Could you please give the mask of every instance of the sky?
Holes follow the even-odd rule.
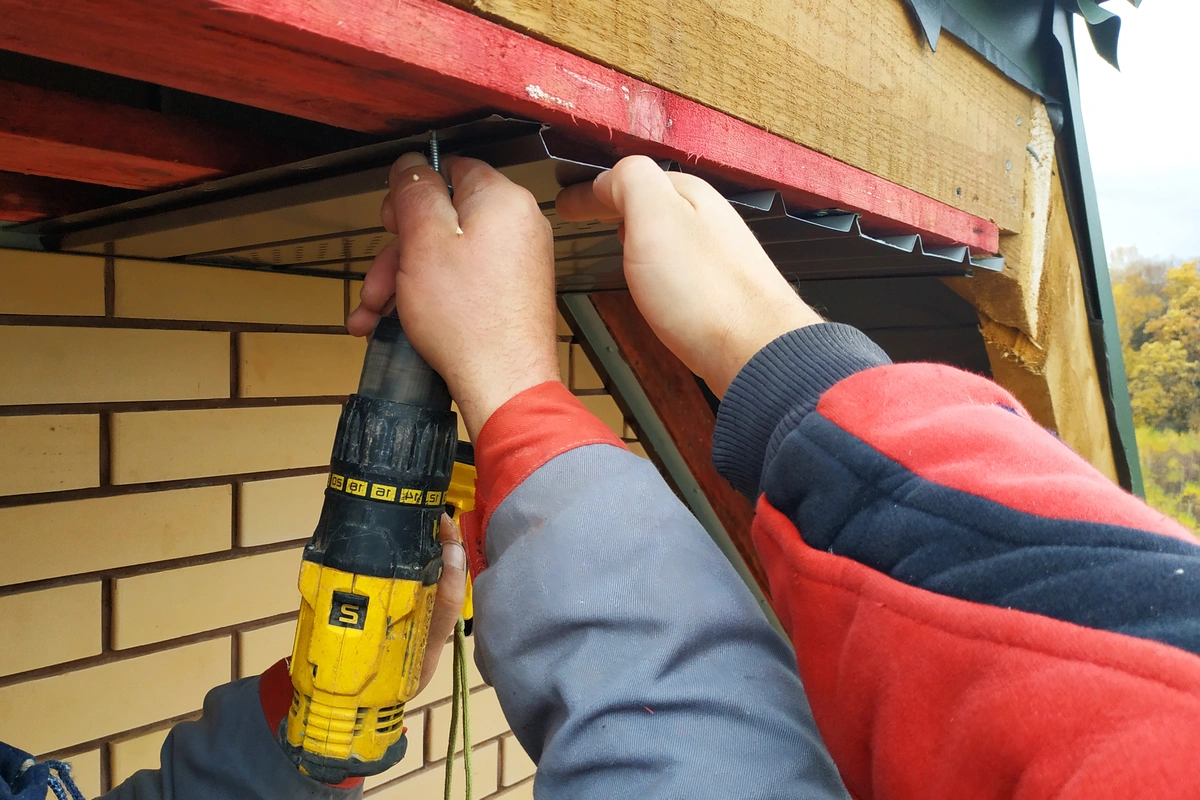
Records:
[[[1135,246],[1143,256],[1178,261],[1200,257],[1200,62],[1195,43],[1200,34],[1200,3],[1195,0],[1144,0],[1137,10],[1126,0],[1112,0],[1104,6],[1122,17],[1118,56],[1121,66],[1119,73],[1095,54],[1081,20],[1076,25],[1083,118],[1097,191],[1106,250]]]

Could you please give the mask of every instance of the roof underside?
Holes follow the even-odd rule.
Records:
[[[977,326],[962,327],[966,304],[930,277],[967,273],[971,255],[997,252],[998,226],[665,91],[434,0],[399,0],[387,17],[406,21],[386,48],[316,13],[322,4],[284,3],[259,7],[241,0],[186,0],[161,6],[132,0],[78,0],[52,9],[24,0],[0,0],[0,47],[19,52],[0,52],[0,97],[20,136],[0,140],[0,218],[18,223],[0,230],[0,246],[94,252],[107,246],[121,256],[297,271],[361,271],[383,240],[376,217],[379,169],[402,148],[419,144],[424,131],[495,111],[540,121],[586,145],[587,157],[520,150],[505,134],[481,142],[550,209],[553,190],[624,153],[640,152],[681,164],[717,184],[731,199],[748,192],[742,210],[788,276],[806,282],[805,295],[821,302],[819,280],[870,289],[832,291],[830,303],[848,322],[878,287],[909,280],[926,293],[909,301],[939,313],[901,321],[902,325],[954,328],[971,353],[954,355],[928,335],[920,346],[888,344],[899,357],[935,358],[986,372]],[[1000,5],[971,0],[910,0],[932,44],[945,26],[1016,80],[1043,94],[1060,121],[1059,158],[1080,256],[1102,383],[1106,384],[1113,438],[1125,447],[1116,460],[1129,485],[1138,486],[1124,382],[1077,103],[1069,14],[1084,13],[1098,41],[1115,41],[1114,25],[1091,0],[1018,0]],[[558,228],[557,249],[563,291],[618,287],[619,248],[609,227]],[[114,48],[111,43],[150,40],[155,48]],[[354,161],[370,152],[380,163]]]

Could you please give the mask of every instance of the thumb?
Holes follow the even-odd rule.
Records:
[[[650,157],[637,155],[624,158],[610,170],[598,176],[593,183],[593,191],[599,202],[617,211],[622,218],[642,218],[653,219],[664,210],[682,201],[680,195],[667,173]]]
[[[591,182],[568,186],[560,192],[556,201],[556,212],[566,221],[585,221],[590,220],[617,221],[623,218],[644,216],[654,220],[663,210],[680,201],[680,197],[667,174],[652,160],[645,156],[629,156],[618,162],[612,169],[602,173]]]
[[[442,545],[443,573],[438,585],[435,603],[430,623],[426,653],[422,668],[419,690],[424,688],[433,677],[446,642],[453,632],[465,598],[467,576],[466,557],[458,527],[448,515],[443,514],[440,526],[439,540]]]

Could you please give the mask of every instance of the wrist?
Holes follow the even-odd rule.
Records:
[[[719,398],[723,398],[733,381],[754,356],[771,343],[787,333],[809,326],[823,323],[824,319],[798,297],[793,296],[791,300],[772,312],[760,315],[752,324],[739,326],[735,335],[730,336],[727,347],[723,348],[722,357],[715,365],[711,377],[703,376],[711,391]]]
[[[562,383],[556,364],[553,369],[541,369],[496,379],[483,386],[465,387],[459,392],[452,390],[466,429],[472,442],[478,441],[480,431],[492,415],[502,406],[515,396],[535,386],[549,382]]]

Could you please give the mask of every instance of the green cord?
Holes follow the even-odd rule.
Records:
[[[445,781],[444,786],[444,800],[451,800],[452,780],[460,714],[461,710],[464,749],[463,760],[465,780],[465,800],[473,800],[473,784],[469,705],[469,683],[466,659],[466,652],[464,620],[460,617],[456,623],[454,639],[451,722],[447,752]]]

